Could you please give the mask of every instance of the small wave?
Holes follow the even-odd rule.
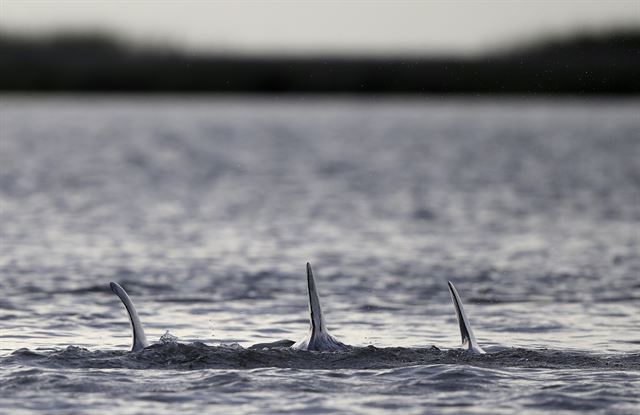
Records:
[[[400,347],[378,348],[373,346],[357,347],[345,352],[325,353],[300,351],[287,348],[244,348],[236,344],[231,345],[211,346],[198,342],[187,344],[173,340],[153,345],[137,353],[121,351],[94,351],[74,346],[48,352],[37,352],[26,349],[19,349],[1,360],[2,364],[28,364],[47,367],[157,369],[161,368],[182,369],[250,369],[272,367],[302,369],[378,369],[441,364],[495,368],[508,367],[563,369],[640,370],[640,354],[614,355],[601,355],[555,350],[533,350],[517,348],[503,350],[483,355],[470,354],[462,350],[441,350],[435,347],[427,348],[404,348]]]

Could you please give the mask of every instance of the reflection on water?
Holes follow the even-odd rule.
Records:
[[[471,410],[487,413],[595,409],[629,414],[637,403],[640,283],[640,129],[636,101],[561,102],[487,101],[352,101],[293,99],[277,103],[267,100],[40,99],[4,98],[1,103],[0,172],[0,337],[0,387],[13,397],[0,400],[1,407],[37,410],[72,408],[83,413],[100,412],[115,405],[121,413],[197,411],[205,407],[230,413],[283,412],[283,401],[291,413],[328,411],[421,413],[425,408],[454,413]],[[288,351],[257,351],[213,346],[302,339],[308,327],[304,262],[312,261],[328,326],[339,340],[361,347],[351,354],[324,356]],[[123,284],[137,305],[149,339],[158,341],[167,330],[179,340],[134,356],[124,353],[131,345],[125,309],[107,287],[110,280]],[[481,345],[492,354],[473,359],[451,350],[460,340],[445,280],[455,281]]]

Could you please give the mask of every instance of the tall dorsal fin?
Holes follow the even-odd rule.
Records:
[[[310,328],[308,334],[301,340],[291,347],[298,350],[315,351],[334,351],[349,350],[350,347],[334,339],[329,333],[324,322],[319,297],[310,263],[307,263],[307,280],[309,301],[310,323]]]
[[[307,262],[306,266],[307,270],[307,278],[309,302],[310,322],[310,327],[312,334],[312,336],[318,333],[326,333],[326,329],[322,313],[319,297],[310,263]]]
[[[133,333],[133,343],[131,351],[136,352],[143,349],[149,345],[147,340],[135,306],[124,289],[118,284],[111,281],[110,286],[111,290],[118,296],[124,305],[128,313]]]
[[[462,341],[462,347],[467,349],[469,352],[484,354],[485,352],[478,344],[473,333],[468,317],[467,317],[462,303],[458,293],[455,287],[451,281],[448,281],[448,287],[451,295],[460,329]]]

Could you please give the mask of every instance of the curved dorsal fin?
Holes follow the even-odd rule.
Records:
[[[133,343],[131,351],[136,352],[143,349],[149,345],[137,312],[133,303],[124,289],[118,284],[111,281],[110,286],[111,290],[118,296],[124,305],[128,313],[133,333]]]
[[[455,287],[451,281],[448,281],[448,287],[451,295],[460,329],[462,341],[462,347],[467,349],[468,351],[476,353],[484,354],[485,352],[478,344],[473,333],[469,320],[466,315],[461,300]]]

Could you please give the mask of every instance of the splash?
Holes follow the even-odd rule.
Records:
[[[166,330],[164,334],[159,339],[162,344],[173,344],[178,342],[178,337],[173,335],[167,330]]]

